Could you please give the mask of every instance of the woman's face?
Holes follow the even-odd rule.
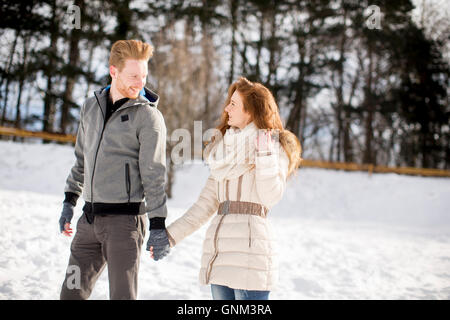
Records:
[[[239,93],[236,89],[231,97],[230,102],[225,108],[225,110],[228,114],[229,119],[228,121],[228,125],[239,128],[240,129],[244,128],[247,124],[251,122],[251,115],[244,110],[243,102]]]

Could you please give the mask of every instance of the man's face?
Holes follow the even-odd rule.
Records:
[[[116,86],[118,90],[123,96],[128,98],[135,99],[139,96],[139,93],[143,88],[145,86],[148,73],[148,64],[146,60],[141,60],[127,59],[121,71],[114,66],[110,66],[110,74],[112,78],[116,83]]]

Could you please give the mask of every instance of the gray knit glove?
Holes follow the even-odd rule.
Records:
[[[165,229],[151,229],[150,231],[150,235],[147,244],[147,251],[150,251],[150,247],[153,247],[153,256],[155,261],[157,261],[165,257],[170,251],[170,246],[167,233]]]
[[[60,232],[62,232],[66,229],[64,227],[66,223],[70,223],[72,219],[74,212],[74,207],[71,203],[67,202],[64,202],[63,204],[63,208],[60,219],[59,218]]]

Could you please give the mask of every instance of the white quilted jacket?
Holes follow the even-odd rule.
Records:
[[[204,240],[199,279],[201,284],[215,284],[224,285],[234,289],[255,290],[273,290],[278,280],[278,266],[272,228],[266,217],[252,214],[228,213],[224,215],[216,214],[220,203],[227,200],[249,202],[260,204],[269,209],[275,205],[282,197],[285,189],[289,161],[284,149],[280,146],[280,152],[263,156],[257,156],[255,160],[255,166],[238,178],[229,180],[217,181],[210,175],[198,199],[185,214],[172,223],[167,229],[172,247],[202,226],[213,216]]]

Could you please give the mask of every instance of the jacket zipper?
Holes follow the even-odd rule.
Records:
[[[91,181],[91,196],[92,210],[92,214],[94,214],[93,187],[94,177],[95,173],[96,163],[101,142],[102,142],[103,136],[105,129],[107,123],[105,123],[105,114],[104,114],[99,101],[96,93],[94,93],[98,106],[99,107],[102,114],[103,120],[103,127],[101,133],[99,142],[96,150],[92,172]],[[119,110],[126,109],[122,106],[114,112],[113,113],[113,114]],[[128,204],[130,201],[130,195],[129,193]],[[107,122],[111,119],[112,115],[111,115]],[[131,189],[131,184],[130,186],[130,191]],[[127,108],[129,107],[131,106],[127,106]]]
[[[98,106],[99,107],[102,114],[103,120],[103,127],[101,133],[99,142],[96,151],[95,155],[94,162],[91,179],[91,196],[92,210],[92,214],[94,214],[94,210],[93,191],[93,184],[95,172],[97,157],[98,157],[98,153],[105,129],[107,123],[105,123],[105,114],[104,114],[97,96],[98,95],[94,93]],[[123,106],[122,107],[113,112],[113,113],[110,117],[107,122],[110,120],[114,113],[115,113],[119,110],[126,109]],[[130,201],[130,196],[128,201],[129,203]],[[127,106],[127,108],[129,107],[131,106]],[[130,188],[131,190],[131,185]]]
[[[131,187],[130,174],[129,163],[126,163],[125,166],[125,171],[126,185],[126,189],[128,197],[128,204],[130,204],[131,191]]]
[[[222,222],[226,215],[223,215],[219,221],[218,225],[215,232],[214,239],[214,252],[213,256],[210,261],[209,261],[207,270],[206,271],[206,284],[210,283],[209,282],[210,276],[212,270],[212,266],[216,259],[218,255],[218,233],[221,226]]]
[[[252,240],[251,231],[250,217],[249,215],[248,220],[249,236],[249,249],[251,246],[251,238]]]
[[[94,207],[93,190],[94,186],[93,184],[94,180],[95,170],[98,153],[103,136],[106,125],[105,120],[105,114],[104,114],[97,96],[98,95],[94,94],[96,98],[98,105],[102,114],[103,120],[103,126],[100,137],[99,143],[98,143],[95,155],[94,162],[91,179],[91,197],[92,209],[92,213],[93,215],[95,210]]]

